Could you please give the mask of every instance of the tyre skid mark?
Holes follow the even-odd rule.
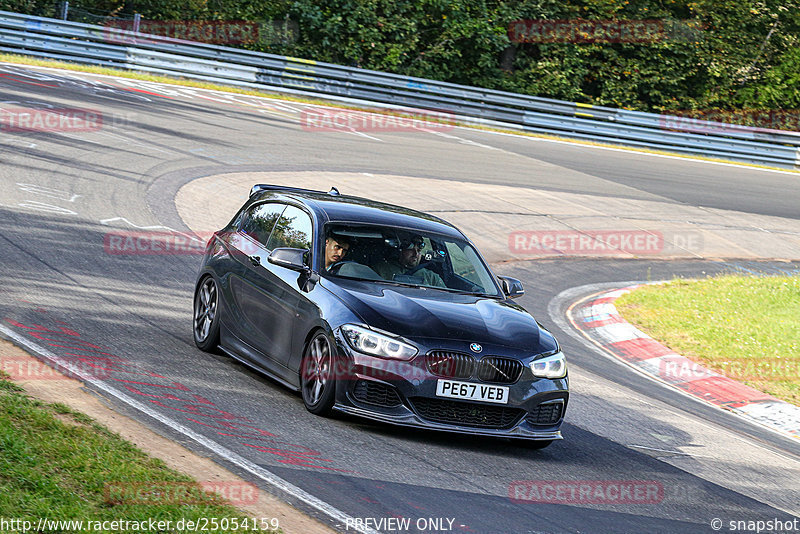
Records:
[[[210,427],[219,434],[247,439],[269,440],[272,447],[260,446],[259,450],[275,455],[280,463],[343,472],[349,471],[318,464],[322,462],[328,463],[332,461],[322,457],[320,452],[299,444],[276,440],[278,435],[252,426],[250,419],[220,409],[211,401],[193,392],[186,385],[154,372],[139,364],[117,356],[109,349],[83,340],[78,332],[67,326],[49,327],[34,323],[25,324],[6,317],[5,322],[11,326],[24,331],[28,335],[56,349],[67,350],[57,363],[62,364],[67,363],[80,364],[93,371],[91,378],[116,381],[127,391],[159,407],[183,414],[188,421]],[[221,429],[203,423],[194,417],[228,423]],[[235,434],[229,432],[237,430],[238,425],[257,430],[257,434]],[[241,442],[246,446],[252,446],[247,443]]]
[[[139,401],[136,397],[157,397],[165,400],[182,402],[182,410],[153,398],[146,399],[151,403],[183,413],[186,421],[212,428],[218,435],[238,437],[253,441],[266,440],[274,446],[269,451],[265,446],[263,451],[280,457],[278,462],[298,467],[310,467],[326,471],[353,472],[318,464],[332,461],[321,457],[321,453],[302,445],[275,440],[275,434],[248,424],[249,419],[215,408],[213,402],[191,392],[188,387],[115,354],[106,348],[81,339],[80,333],[61,320],[49,320],[51,327],[33,322],[26,324],[7,317],[0,324],[0,333],[54,367],[89,384],[190,439],[283,492],[321,512],[342,525],[354,520],[347,514],[218,443],[183,424],[151,408],[148,403]],[[145,394],[129,384],[125,386],[126,392],[111,386],[111,380],[121,383],[131,382],[160,389],[160,394],[152,393]],[[123,373],[137,377],[148,377],[149,381],[111,376],[103,380],[104,373]],[[354,528],[358,533],[375,534],[374,530],[367,528]],[[60,356],[33,339],[62,352],[65,356]],[[179,396],[169,391],[188,393],[191,397]],[[81,363],[96,371],[88,371],[76,364]],[[242,429],[250,428],[252,434],[241,433]],[[217,413],[203,413],[212,407]],[[45,309],[38,308],[39,313],[47,313]],[[17,330],[25,331],[23,336]],[[162,379],[161,383],[152,379]]]

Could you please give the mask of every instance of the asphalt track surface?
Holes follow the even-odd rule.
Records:
[[[352,518],[410,517],[412,532],[713,532],[711,521],[751,520],[790,520],[800,512],[800,448],[798,444],[662,387],[597,354],[551,319],[547,306],[561,313],[569,303],[552,301],[561,292],[577,286],[731,272],[799,272],[800,264],[777,262],[560,259],[502,264],[495,270],[521,279],[529,292],[520,302],[556,334],[569,358],[572,394],[561,441],[540,452],[512,442],[400,429],[344,417],[325,419],[308,414],[298,396],[227,358],[200,353],[193,344],[190,331],[192,288],[201,257],[194,255],[119,256],[106,253],[104,237],[108,231],[166,227],[185,230],[172,201],[179,187],[193,179],[226,172],[316,170],[407,175],[596,194],[600,203],[606,197],[655,199],[797,219],[800,214],[798,176],[460,130],[445,136],[405,131],[373,137],[352,133],[306,132],[277,102],[266,111],[207,95],[124,89],[89,76],[0,65],[0,101],[5,105],[91,108],[103,112],[103,129],[89,132],[0,131],[1,324],[65,358],[106,358],[107,382],[160,414],[161,422],[90,386],[116,408],[188,447],[207,455],[345,532],[349,527],[286,491],[271,486],[226,457],[203,446],[162,421],[170,419],[215,442]],[[655,482],[661,493],[648,501],[602,503],[584,499],[531,502],[529,493],[514,493],[520,481],[600,481],[606,489],[618,481]],[[567,181],[558,176],[559,167],[581,170],[587,179]]]

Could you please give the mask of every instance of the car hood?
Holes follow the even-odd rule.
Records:
[[[353,312],[364,320],[367,325],[411,339],[418,338],[436,338],[499,345],[534,353],[550,351],[557,346],[552,336],[538,325],[534,318],[520,306],[510,302],[480,296],[451,293],[434,289],[424,289],[342,279],[328,280],[323,284],[341,299]]]

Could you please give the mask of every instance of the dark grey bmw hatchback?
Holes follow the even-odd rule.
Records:
[[[308,411],[321,416],[335,410],[388,423],[445,431],[531,440],[530,446],[541,448],[560,438],[560,428],[568,401],[567,365],[557,342],[525,309],[510,300],[523,294],[522,284],[513,278],[494,275],[470,241],[456,228],[442,219],[406,208],[342,194],[258,184],[233,220],[209,240],[196,284],[192,330],[197,347],[205,351],[220,350],[299,392]]]

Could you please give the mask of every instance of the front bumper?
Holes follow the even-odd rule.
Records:
[[[534,377],[528,364],[533,357],[524,360],[521,374],[514,383],[492,384],[508,386],[508,403],[500,405],[490,402],[458,400],[436,396],[437,381],[443,377],[433,374],[426,364],[426,355],[430,350],[443,349],[466,353],[459,343],[446,340],[434,340],[426,343],[425,350],[409,361],[389,360],[359,353],[351,349],[344,340],[337,337],[337,392],[334,410],[378,421],[404,426],[475,435],[516,438],[532,440],[562,440],[560,429],[569,398],[567,378],[551,380]],[[494,356],[513,357],[505,347],[487,347],[485,353]],[[474,377],[457,380],[484,385],[488,384]]]

